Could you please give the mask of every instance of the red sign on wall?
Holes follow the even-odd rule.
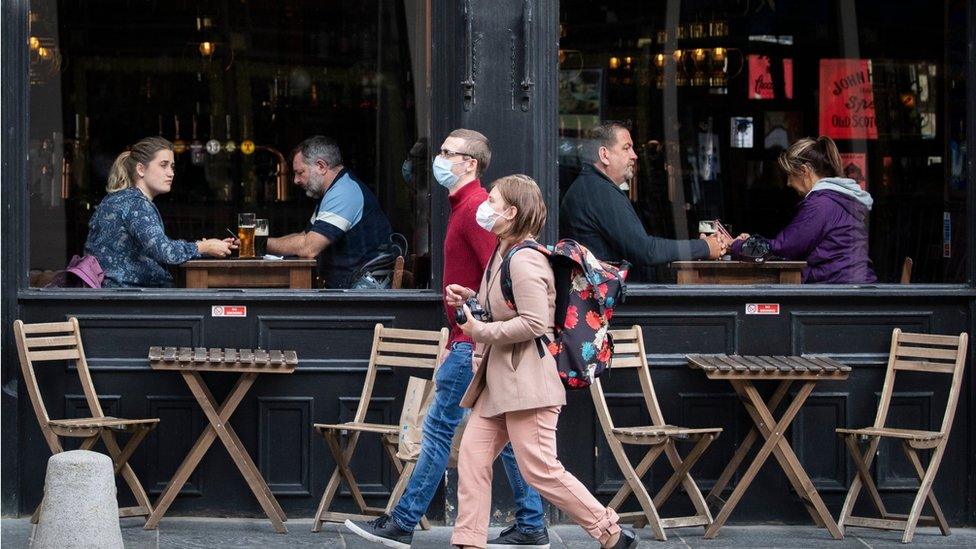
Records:
[[[858,183],[862,190],[867,190],[868,173],[866,153],[840,153],[843,169],[843,176],[852,179]]]
[[[771,99],[775,98],[775,87],[771,67],[771,59],[764,55],[750,54],[748,58],[749,80],[749,99]],[[784,92],[786,99],[791,99],[793,94],[792,59],[787,58],[782,60],[783,66]]]
[[[820,112],[819,134],[836,139],[878,139],[873,93],[871,60],[858,59],[821,59],[820,64],[819,108]]]
[[[212,308],[212,317],[247,317],[247,307],[240,305],[214,305]]]

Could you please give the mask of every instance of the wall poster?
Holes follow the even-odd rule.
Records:
[[[822,59],[820,63],[819,88],[819,108],[820,114],[819,133],[834,139],[878,139],[878,133],[872,84],[872,66],[870,60],[860,59]]]

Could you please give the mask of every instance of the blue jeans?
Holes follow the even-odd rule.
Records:
[[[423,436],[419,459],[403,495],[392,513],[393,520],[402,529],[412,531],[426,511],[444,475],[449,460],[451,443],[455,430],[465,414],[459,403],[472,378],[472,344],[464,342],[456,342],[435,376],[435,393],[423,426]],[[519,531],[530,534],[545,529],[542,501],[538,493],[526,483],[518,468],[510,443],[502,451],[501,456],[513,492],[516,505],[516,526]]]

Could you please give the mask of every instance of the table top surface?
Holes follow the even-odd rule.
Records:
[[[181,268],[245,268],[257,267],[266,268],[284,268],[305,267],[314,268],[316,265],[316,259],[291,258],[276,260],[261,259],[257,258],[249,259],[230,258],[226,259],[195,259],[187,261],[180,265]]]
[[[772,260],[763,262],[724,260],[694,260],[692,261],[675,261],[670,263],[672,267],[678,269],[785,269],[801,269],[806,266],[806,261],[784,261]]]
[[[713,355],[694,354],[686,356],[690,368],[703,370],[709,379],[845,379],[849,376],[851,368],[828,357],[815,355],[795,356],[769,356]]]
[[[167,347],[154,346],[149,349],[149,359],[151,368],[155,370],[206,371],[274,373],[292,373],[298,364],[297,351],[289,350],[283,351],[279,350],[215,348]]]

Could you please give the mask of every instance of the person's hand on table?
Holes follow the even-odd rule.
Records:
[[[231,255],[233,249],[238,248],[232,238],[227,238],[222,240],[210,238],[208,239],[203,239],[197,242],[198,251],[202,255],[220,258],[225,258]]]
[[[457,284],[449,284],[445,289],[444,301],[447,305],[453,307],[461,307],[468,298],[476,295],[476,292],[470,289]]]
[[[708,235],[701,234],[700,238],[706,241],[709,250],[708,259],[720,259],[726,252],[729,246],[718,234]]]

